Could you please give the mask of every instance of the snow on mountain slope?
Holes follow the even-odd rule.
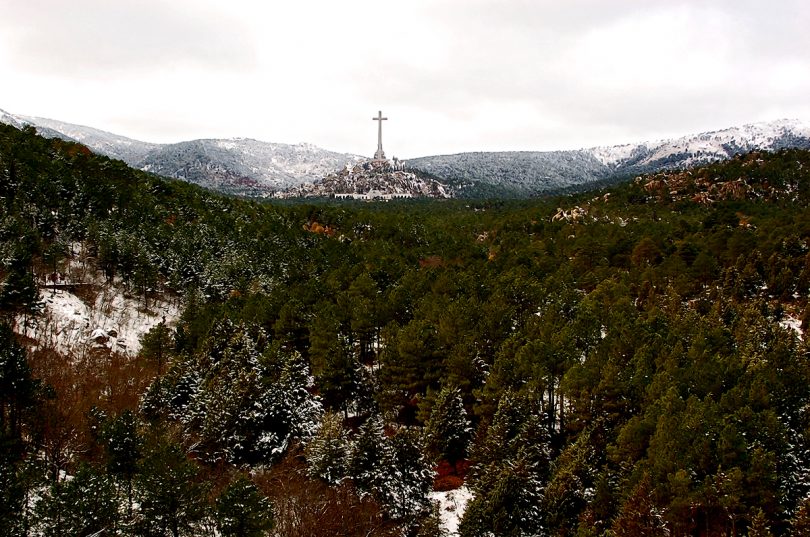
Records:
[[[589,152],[579,151],[467,153],[417,158],[409,160],[409,167],[429,174],[448,182],[464,195],[477,196],[501,196],[518,197],[534,195],[545,191],[564,188],[609,177],[610,170]]]
[[[19,129],[24,126],[15,116],[1,109],[0,110],[0,123],[8,124],[15,127]]]
[[[87,126],[76,125],[51,119],[3,113],[11,119],[11,121],[0,120],[20,128],[25,125],[34,126],[40,134],[46,137],[56,137],[81,143],[97,153],[123,161],[130,165],[134,165],[150,151],[156,148],[158,144],[143,142]]]
[[[662,141],[593,148],[587,150],[602,163],[611,167],[633,167],[654,166],[678,156],[678,167],[686,167],[691,165],[726,159],[738,153],[756,150],[776,150],[787,147],[803,147],[810,146],[810,123],[794,120],[777,120],[779,121],[752,124]]]
[[[552,190],[580,185],[599,180],[616,178],[667,169],[682,168],[728,159],[737,154],[757,150],[776,150],[784,148],[810,148],[810,123],[794,120],[781,120],[772,122],[753,124],[662,141],[599,147],[574,151],[548,152],[532,152],[470,153],[413,159],[409,161],[411,166],[434,175],[442,180],[462,182],[461,192],[474,193],[494,188],[498,194],[518,196],[533,195]]]
[[[0,111],[0,121],[21,128],[26,125],[33,125],[43,136],[61,138],[82,143],[97,153],[122,160],[131,166],[161,175],[185,180],[210,188],[229,193],[261,196],[279,190],[317,181],[334,171],[363,160],[359,156],[332,152],[307,143],[294,145],[264,142],[245,138],[196,140],[170,144],[159,144],[143,142],[90,127],[44,118],[16,115]]]
[[[667,140],[567,151],[532,152],[479,152],[424,157],[409,160],[407,172],[418,171],[439,181],[456,195],[472,197],[525,197],[608,179],[613,179],[666,169],[681,168],[722,160],[750,150],[774,150],[793,147],[810,149],[810,123],[796,120],[782,120],[748,125]],[[226,193],[262,197],[282,191],[312,195],[310,185],[315,185],[327,177],[364,161],[361,156],[331,152],[308,144],[291,145],[238,138],[219,140],[197,140],[165,145],[142,142],[95,129],[47,119],[13,115],[0,110],[0,121],[20,128],[26,124],[34,125],[42,135],[79,141],[99,153],[123,160],[132,166],[161,175],[181,179]]]
[[[186,180],[211,188],[244,194],[253,193],[258,195],[317,181],[335,170],[360,161],[359,156],[328,151],[309,144],[293,145],[263,142],[251,139],[235,138],[224,140],[197,140],[162,146],[146,155],[139,163],[140,168],[157,174]]]

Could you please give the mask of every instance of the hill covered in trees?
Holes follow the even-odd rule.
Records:
[[[139,172],[66,141],[42,139],[29,131],[0,125],[0,312],[0,529],[8,535],[263,535],[272,527],[277,535],[440,535],[439,514],[429,500],[430,490],[468,486],[472,496],[458,527],[460,535],[799,535],[809,525],[810,371],[805,340],[810,279],[810,152],[751,153],[704,168],[658,174],[596,192],[532,201],[394,201],[383,206],[344,204],[271,204],[222,197],[194,186]],[[93,271],[144,303],[168,294],[181,298],[185,308],[177,323],[159,324],[146,335],[135,358],[98,348],[68,355],[21,334],[24,323],[35,327],[43,293],[37,275],[67,269],[79,242]]]

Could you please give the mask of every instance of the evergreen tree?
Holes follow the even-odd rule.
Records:
[[[0,292],[0,311],[5,312],[7,320],[12,320],[16,314],[33,315],[41,310],[42,304],[39,300],[38,288],[32,274],[27,265],[20,263],[13,263]]]
[[[237,479],[230,483],[217,499],[215,515],[218,530],[223,537],[259,537],[269,535],[274,523],[272,507],[268,499],[262,495],[252,483],[241,474]]]
[[[798,537],[810,537],[810,498],[805,498],[800,504],[798,509],[791,522],[791,535]]]
[[[427,496],[432,487],[432,472],[428,460],[424,457],[419,435],[414,431],[403,429],[390,438],[385,435],[382,419],[374,414],[361,427],[353,446],[349,467],[351,475],[359,491],[372,496],[392,518],[417,526],[420,519],[429,515],[429,502]]]
[[[160,441],[147,452],[135,483],[135,498],[139,506],[139,514],[136,524],[136,534],[146,537],[159,536],[177,537],[198,535],[198,524],[206,514],[206,487],[199,482],[199,471],[197,465],[189,459],[178,445]]]
[[[464,408],[461,393],[458,388],[449,385],[442,388],[435,400],[431,414],[425,426],[425,436],[428,449],[431,453],[448,461],[455,470],[457,462],[465,458],[471,437],[471,427]]]
[[[28,522],[27,518],[28,491],[23,466],[18,460],[12,449],[8,448],[8,441],[0,440],[0,537],[15,537],[28,534],[27,530]]]
[[[305,449],[305,455],[307,459],[309,474],[314,477],[318,477],[335,486],[348,476],[348,463],[350,452],[349,440],[343,426],[343,421],[337,413],[325,412],[322,417],[320,425],[316,433],[308,443]]]
[[[773,534],[770,530],[766,516],[762,509],[759,509],[752,519],[748,531],[748,537],[773,537]]]
[[[16,442],[22,439],[22,429],[25,413],[35,404],[38,382],[33,379],[25,351],[18,343],[10,327],[4,323],[0,323],[0,442]]]
[[[74,535],[78,537],[87,537],[104,533],[115,534],[120,518],[118,510],[118,501],[113,484],[105,475],[96,473],[91,467],[83,466],[70,480],[54,482],[47,493],[36,505],[37,525],[39,530],[44,537],[61,537],[67,535]]]
[[[126,493],[128,508],[131,512],[132,504],[132,488],[133,480],[138,470],[138,464],[141,457],[143,441],[137,430],[138,422],[135,414],[130,411],[126,410],[105,427],[102,434],[106,444],[107,460],[107,473],[123,481]]]
[[[623,504],[612,526],[612,532],[618,537],[654,537],[664,534],[665,530],[660,511],[653,502],[651,495],[653,491],[649,475],[645,474],[641,481],[637,484]]]
[[[159,323],[153,327],[141,337],[141,355],[156,363],[158,368],[158,375],[162,375],[164,366],[168,358],[173,347],[170,332],[166,325],[164,316],[164,321]]]

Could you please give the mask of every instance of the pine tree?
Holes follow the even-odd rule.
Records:
[[[41,310],[42,304],[39,300],[38,290],[32,274],[27,266],[20,263],[13,263],[0,292],[0,312],[5,312],[7,319],[12,320],[15,314],[34,315]]]
[[[545,527],[545,515],[541,508],[550,471],[550,459],[549,440],[542,414],[530,411],[534,404],[525,396],[506,392],[502,397],[492,423],[474,449],[473,458],[474,463],[470,483],[474,496],[463,516],[459,528],[462,537],[475,537],[489,535],[531,535],[542,533]]]
[[[26,529],[27,523],[26,511],[27,501],[27,488],[21,466],[12,450],[8,445],[8,441],[0,439],[0,537],[17,537],[28,533]]]
[[[612,532],[618,537],[642,537],[646,536],[655,537],[664,533],[663,521],[651,498],[652,486],[649,475],[645,474],[633,490],[622,506],[619,513],[612,526]]]
[[[371,415],[360,428],[353,444],[349,465],[349,473],[361,493],[374,495],[374,491],[381,491],[385,481],[389,475],[388,469],[393,459],[393,454],[389,443],[385,435],[382,419],[379,415]]]
[[[0,323],[0,440],[15,442],[21,440],[21,433],[25,413],[35,404],[37,390],[39,383],[33,378],[26,354],[22,346],[18,344],[10,327],[4,323]]]
[[[159,323],[142,336],[141,341],[141,356],[153,361],[157,364],[158,370],[158,375],[162,375],[164,365],[173,346],[169,329],[166,325],[164,317],[164,321]]]
[[[472,430],[464,408],[460,390],[452,386],[445,386],[439,393],[436,399],[429,419],[425,427],[425,436],[428,448],[431,453],[448,461],[455,470],[457,462],[466,457]]]
[[[139,505],[139,516],[137,524],[137,533],[144,535],[170,535],[174,537],[197,535],[199,523],[206,513],[206,487],[198,481],[199,472],[195,463],[189,460],[183,451],[178,445],[160,441],[150,449],[142,463],[135,485],[135,498]]]
[[[805,499],[801,502],[795,515],[791,522],[791,535],[798,537],[810,537],[810,497]]]
[[[305,455],[307,459],[309,474],[314,477],[318,477],[333,485],[341,482],[347,475],[350,449],[348,437],[344,429],[342,419],[338,414],[326,411],[322,417],[320,425],[315,435],[308,443],[305,450]]]
[[[135,414],[130,411],[126,410],[105,427],[102,434],[105,441],[107,454],[107,470],[109,474],[123,481],[125,488],[128,507],[131,512],[132,506],[132,488],[133,480],[138,470],[138,464],[141,457],[143,441],[137,430],[138,424]]]
[[[752,519],[748,531],[748,537],[773,537],[773,534],[770,530],[766,516],[762,509],[759,509]]]
[[[107,532],[114,535],[120,517],[118,510],[118,501],[113,484],[106,476],[97,473],[85,465],[70,480],[54,482],[49,491],[37,504],[35,510],[38,529],[44,537],[60,537],[66,535],[89,536]]]
[[[218,530],[223,537],[259,537],[268,535],[274,524],[272,507],[268,499],[262,495],[248,479],[241,475],[229,485],[216,500],[215,515]]]
[[[353,446],[349,466],[349,472],[361,494],[371,495],[392,518],[403,521],[410,524],[429,514],[428,494],[432,487],[433,473],[428,460],[424,455],[419,435],[415,430],[403,429],[392,437],[387,437],[384,430],[382,419],[374,414],[361,427]]]

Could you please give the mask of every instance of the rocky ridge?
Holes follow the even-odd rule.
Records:
[[[423,174],[406,169],[405,164],[398,160],[390,161],[367,160],[354,165],[347,165],[338,172],[329,174],[321,181],[311,184],[307,184],[275,194],[279,198],[295,198],[304,197],[372,200],[379,199],[386,200],[418,197],[441,198],[453,197],[450,187]]]

